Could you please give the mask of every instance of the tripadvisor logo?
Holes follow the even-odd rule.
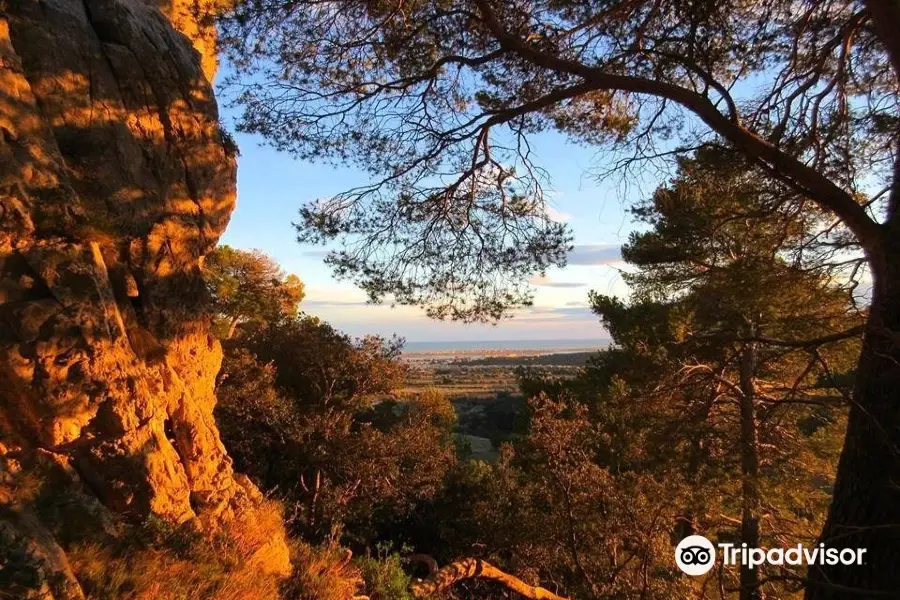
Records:
[[[752,569],[763,564],[778,565],[838,565],[863,565],[866,549],[839,548],[828,548],[821,544],[808,549],[801,544],[788,549],[772,548],[767,551],[760,548],[748,548],[745,543],[738,547],[731,543],[719,543],[724,565],[737,565],[746,566]],[[685,574],[696,576],[706,574],[715,564],[715,547],[707,538],[697,535],[685,537],[675,548],[675,559],[678,566]]]
[[[715,549],[713,545],[707,538],[697,535],[693,535],[685,538],[678,544],[675,550],[675,557],[678,567],[685,573],[689,575],[696,576],[705,574],[711,569],[715,562]]]

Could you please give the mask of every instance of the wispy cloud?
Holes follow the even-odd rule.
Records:
[[[552,220],[556,222],[569,222],[572,217],[570,214],[563,212],[548,203],[545,207],[545,212],[547,216]]]
[[[622,262],[621,251],[621,246],[612,244],[596,244],[592,245],[576,245],[569,255],[568,260],[568,265],[583,265],[590,266],[615,264]]]
[[[514,318],[532,323],[547,322],[557,322],[564,321],[598,323],[597,317],[585,306],[531,306],[518,311]]]
[[[332,308],[355,307],[372,306],[371,304],[365,301],[333,300],[303,300],[301,307],[304,308]]]
[[[578,288],[585,287],[589,284],[582,282],[563,282],[553,281],[549,276],[544,275],[533,276],[529,281],[530,284],[537,286],[555,288]]]
[[[323,249],[319,249],[315,250],[309,250],[302,252],[303,256],[308,257],[320,259],[324,258],[328,253],[330,251]]]

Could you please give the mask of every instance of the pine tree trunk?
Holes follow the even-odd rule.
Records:
[[[870,596],[850,595],[848,588],[879,592],[881,597],[900,597],[900,456],[900,245],[897,230],[890,234],[886,229],[884,252],[871,261],[874,283],[870,317],[860,358],[844,447],[840,458],[831,508],[821,539],[829,548],[866,548],[863,565],[810,566],[806,599],[815,600]]]
[[[239,323],[239,317],[236,316],[231,319],[227,333],[226,338],[228,340],[232,339],[236,331],[237,327]]]
[[[758,478],[759,464],[755,408],[755,390],[754,377],[757,359],[755,343],[748,343],[742,353],[740,367],[740,386],[742,393],[740,400],[740,430],[742,485],[742,509],[741,540],[749,548],[760,547],[759,526],[760,495]],[[740,600],[760,600],[762,596],[758,581],[758,570],[742,565],[740,572]]]

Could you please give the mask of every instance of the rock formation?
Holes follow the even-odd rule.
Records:
[[[188,0],[0,0],[0,506],[5,519],[0,539],[41,528],[25,511],[20,483],[35,465],[54,462],[110,510],[139,518],[154,514],[176,523],[191,521],[207,530],[229,520],[253,520],[260,494],[246,478],[235,476],[213,420],[214,384],[222,353],[204,315],[205,294],[199,267],[226,227],[236,196],[235,150],[221,130],[210,80],[215,74],[215,29],[198,16],[203,8]],[[277,529],[259,549],[261,567],[285,573],[288,568],[283,532]],[[65,576],[64,557],[33,533],[29,537]]]

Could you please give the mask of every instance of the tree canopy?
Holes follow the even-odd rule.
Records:
[[[439,492],[446,473],[455,463],[455,448],[449,435],[455,419],[448,400],[434,391],[398,403],[389,394],[401,383],[406,367],[398,361],[400,340],[387,341],[373,336],[355,340],[313,317],[277,321],[226,343],[223,368],[218,381],[216,415],[224,442],[239,469],[285,501],[291,530],[314,544],[329,540],[369,547],[395,521],[405,518],[410,511]]]
[[[374,398],[386,395],[402,381],[406,370],[405,365],[398,360],[403,342],[400,338],[387,339],[372,335],[355,340],[315,317],[304,317],[272,323],[249,334],[241,343],[263,363],[271,363],[277,371],[276,382],[288,395],[303,400],[298,406],[308,411],[320,411],[332,408],[358,409],[367,405]]]
[[[891,36],[877,16],[887,2],[765,0],[761,1],[611,0],[584,2],[445,1],[274,2],[240,2],[226,25],[228,47],[241,75],[258,68],[263,75],[243,84],[236,101],[245,109],[239,127],[262,134],[274,145],[304,158],[329,158],[358,165],[371,174],[374,183],[304,208],[298,226],[302,240],[342,239],[346,244],[328,259],[338,274],[352,277],[376,299],[392,293],[398,301],[427,305],[434,315],[466,319],[495,318],[507,307],[529,301],[522,274],[563,263],[569,239],[563,228],[548,217],[542,187],[546,175],[532,162],[530,135],[554,128],[583,143],[618,146],[628,153],[612,170],[627,171],[635,159],[651,159],[706,143],[728,142],[777,179],[839,217],[870,249],[880,236],[875,219],[894,214],[896,199],[888,203],[894,179],[898,86]]]
[[[599,467],[615,480],[610,486],[619,493],[626,489],[645,510],[664,515],[662,532],[650,527],[641,542],[614,549],[626,560],[670,565],[670,557],[653,557],[660,535],[678,538],[697,533],[717,542],[735,542],[752,547],[777,547],[800,541],[811,544],[822,524],[828,496],[818,483],[833,472],[849,393],[835,375],[852,369],[857,354],[863,316],[827,268],[810,268],[797,258],[805,247],[811,221],[790,209],[786,197],[773,191],[763,174],[726,153],[703,151],[679,161],[678,176],[632,211],[650,227],[632,235],[622,254],[633,267],[626,276],[633,293],[629,302],[593,293],[592,306],[612,335],[612,346],[599,352],[582,375],[571,382],[528,381],[526,387],[535,397],[529,443],[537,442],[542,428],[553,425],[543,444],[564,440],[579,420],[590,425],[591,450],[580,455],[581,471]],[[780,567],[781,580],[769,580],[766,566],[736,571],[721,565],[711,578],[742,598],[785,597],[797,590],[804,574]],[[584,562],[598,561],[588,572],[610,570],[609,559],[583,545]],[[653,592],[651,584],[632,581],[626,588],[644,593],[677,594],[676,585]],[[663,485],[665,501],[640,495]],[[626,521],[614,539],[637,534]],[[591,584],[594,596],[608,591]],[[572,585],[584,585],[585,576],[579,576]],[[635,575],[624,571],[621,580]]]
[[[213,302],[213,311],[220,321],[217,325],[226,339],[232,337],[239,326],[251,324],[259,325],[296,316],[299,304],[305,295],[303,284],[296,275],[286,274],[273,259],[259,251],[246,251],[222,245],[207,256],[204,263],[204,277]]]

